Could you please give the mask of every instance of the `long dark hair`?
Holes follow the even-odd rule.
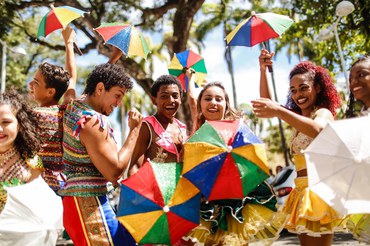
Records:
[[[17,136],[15,140],[15,147],[20,153],[23,158],[32,158],[39,150],[41,145],[41,141],[38,135],[40,131],[40,121],[42,121],[41,115],[32,109],[22,98],[15,90],[11,90],[0,94],[0,105],[9,105],[18,122],[19,128]]]

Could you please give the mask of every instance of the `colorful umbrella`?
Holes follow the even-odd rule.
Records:
[[[251,192],[269,176],[269,169],[267,165],[267,159],[264,145],[240,119],[233,121],[206,121],[184,145],[184,159],[183,176],[191,181],[201,192],[208,200],[243,198]]]
[[[127,228],[138,244],[174,244],[193,228],[199,224],[200,192],[187,180],[180,177],[182,167],[182,163],[165,163],[145,162],[138,172],[121,183],[121,195],[117,215],[117,219]]]
[[[201,56],[197,54],[190,50],[186,50],[186,51],[178,53],[174,55],[168,68],[170,74],[176,76],[180,81],[185,91],[188,87],[188,79],[185,73],[185,69],[189,68],[193,68],[195,72],[195,82],[196,86],[203,86],[205,83],[205,79],[207,72],[204,60]]]
[[[306,157],[309,183],[309,187],[313,191],[338,212],[343,215],[349,214],[366,213],[370,213],[370,192],[363,188],[370,186],[370,132],[369,128],[370,124],[370,116],[339,120],[329,123],[311,143],[306,149],[304,153]]]
[[[143,36],[133,25],[120,23],[102,23],[99,27],[95,29],[103,38],[106,43],[113,45],[120,49],[125,55],[129,57],[134,56],[140,56],[146,59],[148,54],[150,51],[147,43]]]
[[[243,21],[232,31],[226,36],[226,41],[228,45],[233,46],[244,46],[251,47],[255,45],[273,38],[279,37],[284,32],[292,25],[294,21],[287,16],[271,13],[267,13],[257,14],[252,10],[252,15],[247,19]]]
[[[72,21],[80,17],[83,17],[84,13],[89,13],[72,7],[66,6],[61,6],[59,7],[52,7],[52,8],[42,19],[38,28],[37,38],[38,37],[45,37],[51,33],[52,32],[56,30],[64,28]],[[82,53],[76,44],[74,42],[74,47],[77,52],[81,55],[82,55]]]

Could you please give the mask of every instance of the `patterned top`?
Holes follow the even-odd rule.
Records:
[[[36,155],[32,159],[30,158],[25,159],[21,157],[20,153],[13,147],[3,154],[0,154],[0,214],[3,209],[6,203],[7,194],[5,189],[2,187],[7,186],[7,187],[20,185],[24,184],[29,181],[31,177],[33,169],[43,170],[42,160]]]
[[[186,139],[186,125],[179,121],[180,120],[175,119],[174,122],[178,127],[178,134],[177,136],[178,140],[177,144],[181,143],[180,149],[174,142],[170,135],[163,127],[159,121],[153,116],[149,116],[144,119],[145,124],[146,122],[150,133],[150,142],[145,155],[145,158],[148,158],[155,162],[163,163],[166,162],[180,162],[180,152],[182,148],[183,144]]]
[[[110,131],[110,136],[113,137],[113,131],[106,116],[96,112],[89,106],[78,100],[74,100],[68,105],[64,115],[63,126],[64,130],[63,141],[63,155],[64,173],[67,179],[63,187],[58,192],[59,195],[64,196],[80,196],[84,197],[93,196],[101,196],[107,194],[107,184],[108,182],[98,170],[92,162],[85,147],[80,141],[79,136],[82,124],[90,117],[95,115],[99,118],[101,128],[109,127]]]
[[[39,134],[42,141],[42,148],[38,154],[41,158],[44,164],[45,170],[42,176],[48,185],[56,192],[61,186],[61,182],[66,179],[62,173],[63,169],[62,159],[63,153],[62,141],[63,143],[63,116],[67,105],[54,105],[49,107],[38,107],[34,110],[38,112],[43,116],[42,126],[41,124],[42,130]]]
[[[302,150],[306,149],[311,142],[314,139],[300,132],[296,131],[295,131],[292,137],[291,142],[291,154],[294,155],[302,155]],[[324,127],[325,127],[328,122],[334,120],[332,115],[330,111],[324,108],[322,108],[312,113],[311,118]],[[325,115],[330,115],[326,118],[320,117],[320,116],[322,112],[325,112],[324,116]]]

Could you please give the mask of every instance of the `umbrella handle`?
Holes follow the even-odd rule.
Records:
[[[270,65],[267,66],[270,73],[274,72],[273,71],[273,67]]]
[[[81,57],[83,54],[79,47],[77,46],[76,42],[73,42],[74,52],[78,53]]]

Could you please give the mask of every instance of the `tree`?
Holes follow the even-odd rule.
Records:
[[[147,62],[133,58],[122,57],[117,64],[122,66],[148,94],[153,81],[151,77],[153,67],[152,54],[164,53],[164,48],[172,57],[175,52],[183,51],[187,48],[191,30],[195,15],[202,5],[205,0],[180,0],[154,1],[152,6],[144,7],[146,1],[108,1],[101,0],[85,1],[71,0],[49,1],[39,1],[41,0],[27,1],[16,0],[12,1],[5,1],[1,13],[4,18],[2,22],[6,28],[1,29],[0,37],[10,38],[13,29],[21,30],[31,43],[38,44],[37,46],[58,51],[64,50],[64,46],[53,42],[49,39],[37,39],[35,30],[40,22],[42,9],[53,3],[55,7],[66,5],[90,12],[83,18],[79,18],[73,22],[74,26],[85,35],[87,41],[84,47],[80,47],[83,53],[87,53],[92,50],[97,49],[99,53],[108,57],[111,55],[111,47],[104,45],[101,38],[93,28],[98,26],[103,22],[126,22],[135,18],[135,25],[140,27],[144,32],[151,33],[163,33],[163,45],[156,47],[157,49],[150,55]],[[190,119],[189,110],[185,105],[179,113],[179,116],[181,120]],[[172,33],[169,35],[163,31],[163,26],[172,24]],[[34,55],[38,58],[38,53]],[[44,52],[39,51],[40,55]]]

